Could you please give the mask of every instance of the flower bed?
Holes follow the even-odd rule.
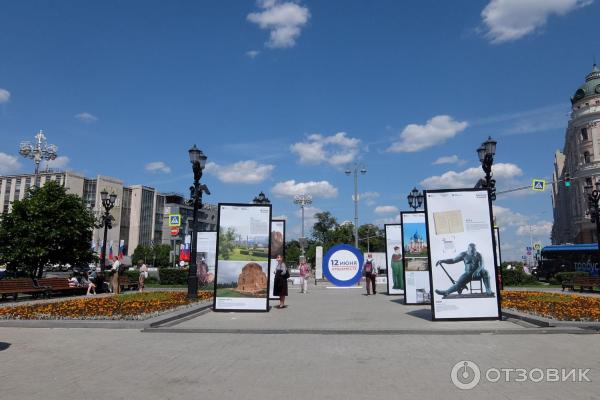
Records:
[[[49,319],[78,319],[91,320],[115,319],[133,320],[146,319],[167,311],[192,305],[196,303],[187,299],[187,292],[147,292],[146,293],[124,294],[115,296],[79,298],[56,302],[32,304],[17,306],[12,306],[0,308],[0,319],[19,319],[26,320]],[[212,292],[203,292],[198,292],[198,301],[212,299]]]
[[[600,298],[596,297],[554,293],[525,291],[502,291],[502,307],[506,309],[511,309],[540,316],[563,321],[600,321]]]

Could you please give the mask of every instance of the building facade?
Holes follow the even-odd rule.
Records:
[[[101,193],[104,190],[117,195],[115,206],[110,212],[113,219],[112,227],[107,234],[107,256],[111,250],[114,256],[118,256],[121,244],[125,255],[131,255],[138,245],[171,244],[173,254],[178,254],[178,247],[183,241],[190,228],[192,219],[192,207],[187,204],[183,196],[171,194],[163,194],[151,187],[140,185],[125,186],[121,180],[112,177],[100,176],[89,178],[73,172],[42,172],[37,176],[42,187],[47,181],[55,181],[65,186],[68,192],[80,196],[98,219],[103,212]],[[29,188],[35,185],[35,174],[23,174],[21,175],[0,176],[0,213],[10,213],[13,201],[24,199]],[[199,230],[216,230],[217,208],[213,205],[205,204],[199,212]],[[171,236],[168,224],[168,214],[182,214],[182,228],[176,236]],[[104,232],[103,228],[96,228],[93,233],[91,245],[99,252],[102,245]]]
[[[578,88],[571,99],[572,110],[565,135],[565,142],[563,151],[557,151],[555,155],[552,194],[554,221],[552,232],[552,244],[577,243],[590,243],[598,241],[595,231],[595,227],[590,218],[585,191],[586,187],[595,186],[596,182],[600,183],[600,68],[594,65],[592,71],[586,76],[585,83]],[[570,179],[570,186],[564,183]]]

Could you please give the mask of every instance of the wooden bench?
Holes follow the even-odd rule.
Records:
[[[19,278],[15,279],[4,279],[0,280],[0,294],[2,295],[2,299],[6,299],[7,295],[11,295],[16,302],[19,293],[23,294],[27,294],[31,295],[36,298],[41,294],[44,295],[48,293],[48,288],[37,286],[35,285],[33,280],[29,278]]]
[[[136,280],[132,279],[129,277],[124,275],[119,277],[119,283],[121,290],[138,290],[139,286],[139,282]]]
[[[52,294],[59,293],[74,293],[81,294],[87,292],[87,287],[80,286],[76,287],[69,286],[69,282],[67,278],[53,277],[51,278],[42,278],[37,280],[38,286],[43,287],[47,287]]]
[[[562,282],[562,289],[563,291],[567,288],[575,291],[575,287],[579,287],[581,292],[585,289],[593,290],[594,286],[600,286],[600,277],[591,277],[587,276],[585,277],[576,277],[570,280],[566,280]]]

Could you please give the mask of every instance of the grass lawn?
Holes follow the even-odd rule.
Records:
[[[232,253],[227,261],[267,261],[267,257],[260,257],[252,255],[245,255],[240,253],[241,249],[237,248],[235,248]]]
[[[217,297],[223,297],[242,298],[253,297],[260,298],[265,297],[266,293],[262,293],[258,295],[253,295],[240,293],[231,288],[218,288],[217,291]]]

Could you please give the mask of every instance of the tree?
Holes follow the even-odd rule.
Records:
[[[91,248],[92,233],[95,226],[95,219],[79,196],[67,193],[66,189],[55,181],[50,181],[40,188],[30,188],[23,200],[13,202],[11,212],[2,216],[0,220],[0,264],[6,264],[9,271],[25,270],[33,277],[42,277],[44,266],[54,264],[68,264],[75,265],[91,263],[96,258]]]
[[[132,264],[137,266],[140,261],[147,264],[152,264],[153,267],[170,267],[169,256],[171,251],[171,247],[166,244],[161,244],[159,245],[154,245],[150,246],[144,245],[138,245],[134,251],[132,255]]]
[[[317,222],[313,226],[313,236],[317,241],[323,245],[332,242],[332,233],[338,226],[337,220],[332,216],[330,212],[325,211],[320,213],[316,213],[314,217],[316,218]]]
[[[371,224],[365,224],[360,226],[358,230],[359,242],[359,248],[364,252],[370,251],[371,252],[386,252],[385,235],[384,230],[375,225]]]
[[[285,259],[286,263],[290,264],[297,263],[301,254],[301,249],[300,244],[298,240],[291,240],[286,243],[285,252]]]
[[[225,260],[228,260],[235,247],[235,230],[232,228],[228,228],[227,230],[221,229],[219,233],[219,257]]]
[[[135,249],[132,255],[132,264],[137,266],[139,262],[147,263],[149,259],[151,263],[152,257],[152,250],[150,246],[139,244]]]

